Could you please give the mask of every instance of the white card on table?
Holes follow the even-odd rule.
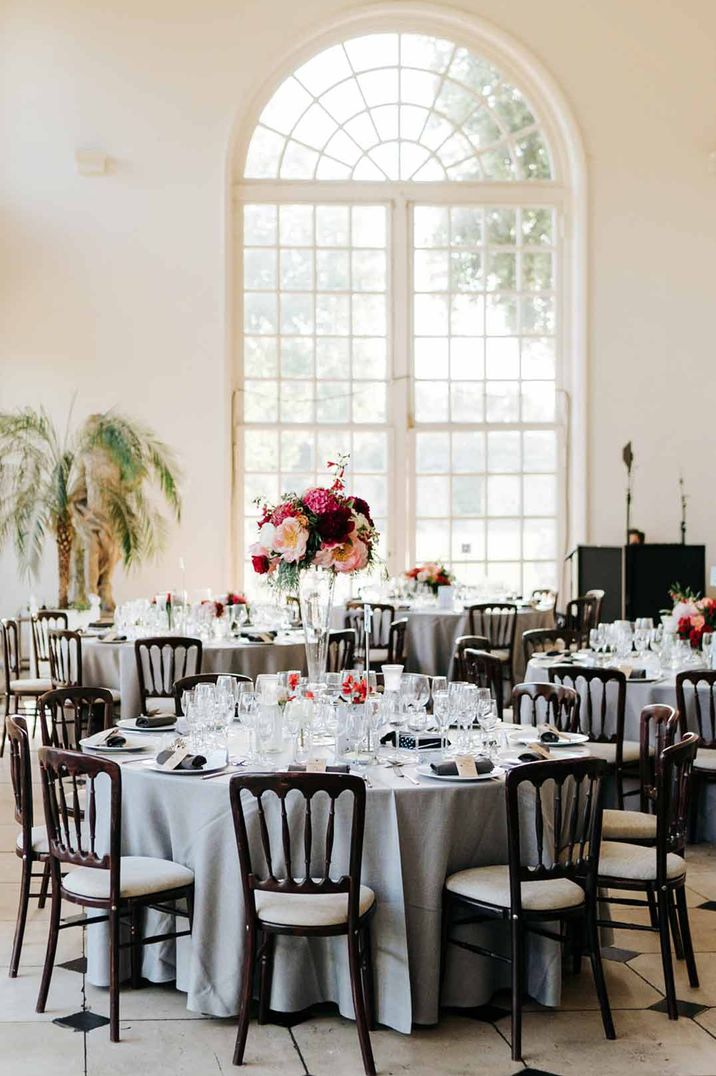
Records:
[[[162,769],[173,770],[177,768],[181,763],[190,753],[189,747],[180,747],[174,751],[170,757],[164,762],[159,764]]]
[[[468,778],[473,777],[477,777],[477,772],[475,759],[471,756],[465,755],[459,755],[455,760],[457,768],[458,776]]]
[[[326,772],[326,768],[327,762],[325,758],[309,758],[306,763],[306,772],[321,773]]]

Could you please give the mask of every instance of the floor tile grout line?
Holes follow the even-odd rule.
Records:
[[[310,1072],[293,1032],[293,1028],[287,1028],[290,1038],[302,1064],[304,1069],[305,1076],[310,1076]]]

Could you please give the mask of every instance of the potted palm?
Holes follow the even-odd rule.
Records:
[[[12,540],[22,570],[36,574],[47,537],[51,535],[56,543],[58,574],[58,607],[69,607],[73,565],[76,585],[75,598],[82,602],[87,589],[99,595],[104,609],[114,609],[111,582],[112,571],[120,560],[127,568],[156,553],[163,544],[167,522],[158,505],[162,500],[176,519],[180,517],[179,469],[173,452],[144,425],[112,410],[90,416],[72,431],[70,414],[65,432],[60,433],[44,409],[26,408],[0,414],[0,546]]]

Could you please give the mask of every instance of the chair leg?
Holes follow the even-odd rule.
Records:
[[[370,927],[368,924],[361,931],[360,940],[361,968],[362,980],[369,1030],[376,1030],[375,995]]]
[[[581,973],[584,944],[583,927],[581,922],[576,919],[567,921],[569,951],[571,955],[572,967],[572,974],[577,975]]]
[[[699,808],[701,796],[702,784],[697,771],[693,769],[692,774],[692,782],[690,790],[690,799],[688,811],[689,815],[688,824],[688,835],[689,843],[696,843],[697,836]]]
[[[9,698],[6,698],[5,713],[2,724],[2,735],[0,743],[0,759],[4,754],[7,733],[7,728],[5,722],[5,717],[10,713],[9,702]]]
[[[371,1044],[361,977],[360,957],[357,931],[347,935],[351,985],[359,1042],[366,1076],[375,1076],[376,1071]]]
[[[658,928],[658,912],[655,894],[653,888],[647,888],[647,899],[651,925],[654,929]]]
[[[247,924],[244,942],[245,946],[244,955],[237,1034],[233,1059],[233,1065],[239,1065],[243,1064],[250,1014],[250,1008],[253,991],[253,979],[256,944],[256,934]]]
[[[669,895],[667,890],[659,890],[658,895],[659,923],[659,930],[662,961],[668,1017],[673,1020],[678,1019],[678,1011],[672,961],[670,932],[669,925]]]
[[[20,895],[9,975],[12,979],[17,976],[22,948],[28,909],[32,868],[32,859],[28,856],[24,856],[22,864],[22,873],[20,887]]]
[[[675,899],[675,895],[672,890],[668,895],[669,922],[673,940],[674,950],[677,960],[684,960],[684,952],[677,914]]]
[[[109,914],[110,948],[110,979],[109,992],[110,1014],[110,1042],[119,1042],[119,981],[120,945],[120,918],[118,910],[111,910]]]
[[[50,876],[50,864],[48,860],[44,866],[43,874],[40,887],[40,891],[38,897],[38,909],[44,909],[49,888]]]
[[[53,970],[58,938],[61,907],[61,880],[59,868],[54,860],[52,862],[52,874],[51,897],[50,920],[46,953],[39,994],[35,1010],[41,1014],[45,1009]]]
[[[512,985],[512,1059],[519,1062],[522,1058],[522,998],[524,955],[524,935],[518,918],[513,916],[511,923],[512,945],[512,961],[511,965]]]
[[[262,932],[261,937],[262,941],[259,950],[259,991],[258,1024],[266,1024],[269,1020],[272,981],[273,975],[275,940],[275,935],[267,932]]]
[[[33,728],[32,735],[33,739],[36,737],[38,720],[39,714],[39,700],[35,703],[33,723]]]
[[[448,892],[444,890],[443,897],[441,924],[441,941],[440,950],[439,983],[438,1004],[442,995],[446,973],[447,959],[452,912],[452,900]]]
[[[141,909],[138,905],[133,905],[130,910],[130,939],[131,943],[130,952],[131,984],[132,988],[137,990],[141,985],[141,958],[142,954],[141,943]]]
[[[599,1002],[605,1035],[607,1039],[612,1040],[616,1038],[616,1034],[613,1021],[602,962],[598,930],[595,912],[593,911],[587,914],[586,927],[590,959],[595,986]]]
[[[679,887],[675,893],[683,946],[690,986],[694,988],[699,988],[699,978],[694,954],[690,928],[685,887]]]

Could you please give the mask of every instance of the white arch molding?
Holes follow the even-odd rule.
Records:
[[[344,13],[308,33],[277,62],[232,130],[227,161],[227,373],[233,405],[240,391],[242,327],[237,268],[243,238],[236,224],[236,208],[264,181],[244,180],[244,169],[249,143],[262,111],[281,82],[322,50],[354,37],[383,32],[424,33],[451,40],[495,65],[503,75],[524,93],[550,146],[553,179],[530,181],[530,203],[560,205],[562,223],[559,304],[562,403],[567,443],[563,445],[564,501],[561,540],[563,555],[587,536],[587,169],[582,139],[570,105],[553,77],[527,48],[489,21],[467,13],[430,4],[380,3]],[[486,195],[504,204],[510,201],[510,183],[479,182],[452,182],[456,201],[484,200]],[[240,513],[233,481],[231,532],[228,536],[232,578],[237,578],[242,566],[242,538],[235,525]],[[361,196],[380,200],[382,183],[329,182],[337,197],[361,199],[360,186],[372,189]],[[236,409],[232,405],[230,420],[234,473],[242,467],[237,441]],[[410,197],[430,200],[432,184],[413,182]],[[286,181],[276,180],[274,188]],[[394,345],[408,342],[392,340]]]

